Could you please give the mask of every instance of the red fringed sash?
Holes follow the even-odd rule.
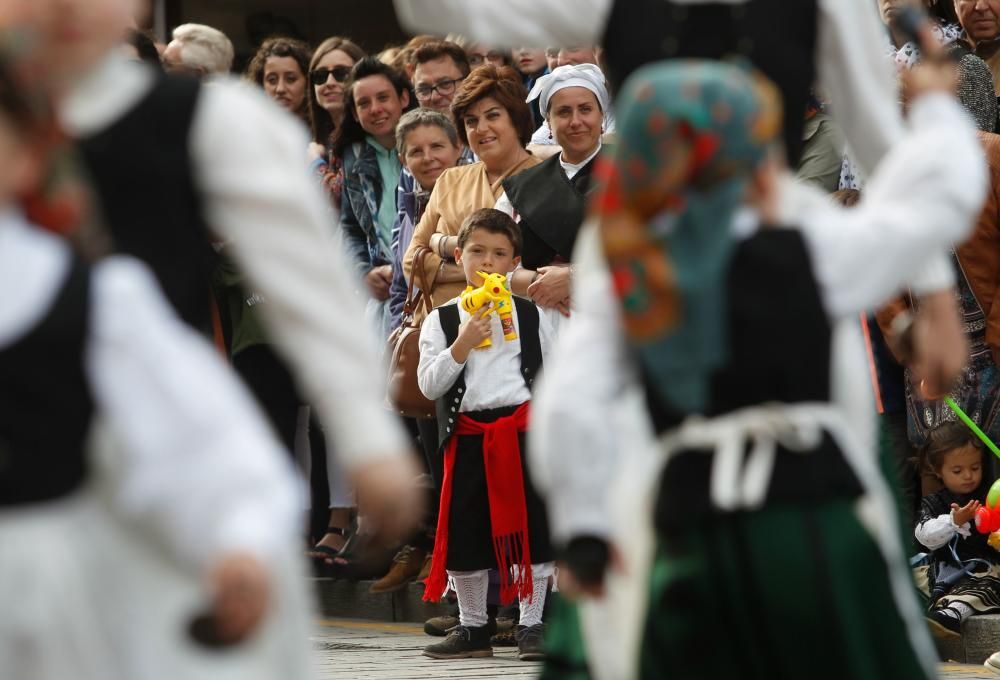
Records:
[[[460,414],[454,432],[445,449],[444,469],[438,522],[430,575],[425,582],[424,601],[438,601],[445,593],[447,582],[446,566],[448,542],[448,533],[454,466],[458,435],[483,435],[483,452],[489,502],[493,544],[500,577],[500,597],[503,604],[511,603],[515,598],[531,598],[533,591],[525,489],[520,460],[518,433],[527,431],[529,402],[525,402],[511,415],[489,423],[480,423]],[[516,577],[512,579],[511,566],[518,566]]]

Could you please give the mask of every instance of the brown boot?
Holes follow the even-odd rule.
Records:
[[[428,553],[425,558],[423,566],[415,580],[419,582],[425,581],[430,575],[432,563],[432,554]]]
[[[395,556],[391,567],[388,573],[370,586],[370,593],[385,593],[394,592],[403,588],[417,577],[423,567],[426,556],[426,551],[410,546],[404,546]]]

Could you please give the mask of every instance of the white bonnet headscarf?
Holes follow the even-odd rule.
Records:
[[[605,82],[605,77],[601,69],[592,64],[581,64],[560,66],[548,74],[537,79],[526,101],[530,102],[536,99],[540,99],[540,109],[544,116],[547,112],[550,98],[559,90],[570,87],[583,87],[594,93],[602,110],[606,115],[610,112],[611,100]]]

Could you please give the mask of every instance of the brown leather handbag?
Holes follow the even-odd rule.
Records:
[[[415,252],[412,268],[412,275],[408,284],[407,297],[400,326],[393,331],[388,338],[386,354],[389,358],[386,404],[402,416],[423,419],[435,418],[435,402],[426,398],[420,390],[417,381],[417,370],[419,362],[419,346],[420,324],[414,321],[414,315],[421,304],[425,306],[427,314],[431,311],[430,288],[426,280],[425,259],[431,252],[429,248],[421,246]],[[419,291],[414,295],[414,281],[419,278]]]

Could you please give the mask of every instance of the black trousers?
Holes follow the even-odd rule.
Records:
[[[284,446],[293,456],[298,410],[302,402],[298,395],[291,375],[283,363],[268,345],[255,345],[242,351],[233,358],[233,366],[257,400]]]

